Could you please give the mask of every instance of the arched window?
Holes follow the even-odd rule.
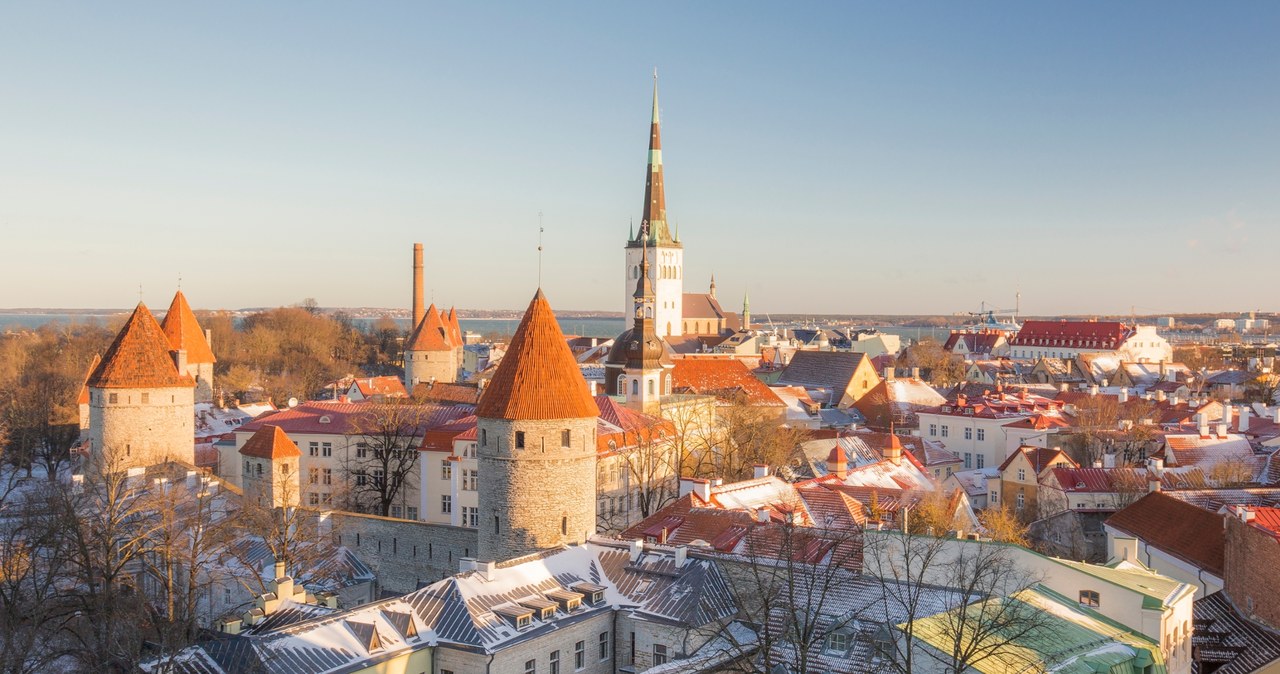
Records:
[[[618,376],[616,392],[620,395],[625,394],[626,389],[625,380],[625,375],[620,375]]]
[[[487,429],[480,429],[480,435],[481,445],[487,447]]]
[[[655,393],[655,382],[651,379],[647,381],[647,387],[648,395],[653,396]]]
[[[633,395],[639,395],[639,379],[635,380],[632,380],[632,384],[631,393]]]

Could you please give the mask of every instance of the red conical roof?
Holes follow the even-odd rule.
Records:
[[[268,459],[274,459],[300,457],[301,453],[296,444],[292,442],[280,427],[272,425],[264,425],[256,431],[239,451],[242,455]]]
[[[187,362],[194,364],[215,363],[216,359],[183,293],[178,290],[161,324],[162,328],[174,350],[182,349],[186,351]]]
[[[834,463],[842,467],[842,468],[848,465],[848,458],[846,453],[838,441],[828,454],[827,461],[829,464]]]
[[[448,326],[450,330],[451,339],[453,346],[461,346],[464,342],[456,308],[451,307],[448,314],[447,319]]]
[[[598,416],[599,411],[547,300],[540,288],[528,308],[480,401],[475,415],[482,418],[521,420],[592,418]]]
[[[452,349],[449,331],[433,303],[428,308],[421,322],[412,334],[405,349],[407,351],[439,351]]]
[[[184,373],[179,373],[171,356],[171,346],[167,337],[149,310],[140,302],[133,313],[103,356],[101,361],[88,378],[88,386],[96,388],[139,388],[194,387],[194,380]]]

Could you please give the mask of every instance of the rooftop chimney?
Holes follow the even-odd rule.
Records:
[[[674,564],[677,568],[681,568],[687,563],[687,546],[681,545],[676,547],[674,554]]]
[[[1199,436],[1203,437],[1207,437],[1209,433],[1208,430],[1208,421],[1206,413],[1200,412],[1196,414]]]
[[[642,540],[637,539],[630,542],[630,561],[634,563],[642,556],[644,549],[644,544]]]
[[[1234,408],[1229,404],[1223,403],[1222,419],[1221,420],[1223,424],[1231,425],[1233,418],[1233,414]]]
[[[1128,402],[1129,398],[1129,392],[1128,388],[1121,388],[1118,395],[1118,401],[1120,404],[1124,404]]]
[[[1216,429],[1218,438],[1225,438],[1228,433],[1229,427],[1228,423],[1218,423]]]
[[[690,493],[696,494],[703,502],[710,501],[711,484],[708,480],[697,478],[681,478],[679,485],[679,495],[682,497]]]
[[[412,323],[410,330],[414,330],[422,320],[425,314],[424,295],[423,260],[423,243],[415,243],[413,251],[413,288]]]
[[[910,370],[910,375],[912,379],[920,379],[920,367],[912,367]]]
[[[1239,413],[1237,427],[1239,432],[1243,433],[1249,430],[1250,412],[1250,408],[1247,406],[1242,406]]]
[[[890,366],[884,368],[883,375],[884,380],[889,381],[893,381],[895,374],[894,368]]]
[[[769,465],[759,464],[755,464],[753,467],[753,478],[759,478],[768,477],[770,473]]]

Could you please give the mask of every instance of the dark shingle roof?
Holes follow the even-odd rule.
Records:
[[[1144,496],[1106,520],[1106,525],[1138,537],[1150,545],[1219,576],[1223,574],[1225,541],[1222,516],[1159,492],[1153,492]]]

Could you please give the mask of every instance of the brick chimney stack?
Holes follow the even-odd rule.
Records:
[[[415,243],[413,251],[413,296],[411,333],[420,324],[425,314],[424,295],[423,260],[423,243]]]

